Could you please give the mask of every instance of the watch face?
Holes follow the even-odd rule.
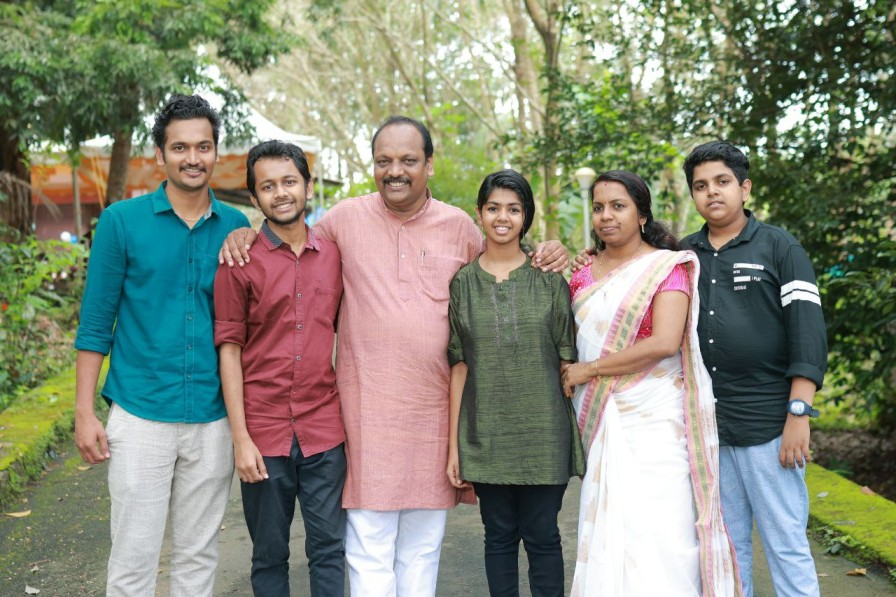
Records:
[[[806,407],[804,403],[794,401],[790,403],[790,412],[796,415],[801,415],[805,413]]]

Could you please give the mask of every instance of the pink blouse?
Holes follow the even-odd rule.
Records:
[[[690,286],[687,272],[684,264],[678,264],[660,285],[657,290],[656,294],[668,291],[681,291],[690,297]],[[595,282],[592,273],[592,267],[588,266],[575,272],[569,282],[571,297],[574,301],[577,294],[590,286]],[[652,333],[652,301],[635,336],[640,339],[650,337]]]

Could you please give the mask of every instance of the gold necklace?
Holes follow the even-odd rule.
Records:
[[[593,278],[596,282],[600,278],[600,274],[606,249],[605,249],[600,252],[598,260],[597,267],[596,271],[594,273]],[[633,255],[624,261],[617,265],[617,268],[631,261],[637,257],[640,252],[642,248],[644,243],[643,239],[642,239],[637,249]]]
[[[188,218],[183,216],[176,211],[172,208],[174,212],[179,218],[188,223],[193,223],[198,221],[205,216],[208,211],[210,204],[207,204],[201,214],[195,218]]]

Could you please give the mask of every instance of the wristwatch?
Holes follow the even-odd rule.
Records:
[[[807,415],[810,417],[814,418],[819,416],[819,411],[806,402],[800,399],[793,399],[788,402],[787,412],[795,416],[803,416]]]

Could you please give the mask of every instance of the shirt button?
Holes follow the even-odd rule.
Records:
[[[712,371],[715,372],[717,370],[715,366],[713,368],[712,366]]]
[[[298,330],[302,330],[303,328],[303,324],[298,324],[297,327]]]
[[[712,284],[715,284],[716,282],[715,278],[714,280],[713,278],[711,281]]]
[[[710,310],[709,313],[710,315],[714,315],[714,310]]]
[[[302,298],[302,293],[297,293],[296,297],[298,298]]]
[[[290,422],[293,424],[296,422],[296,419],[293,417]]]
[[[715,256],[717,257],[718,256],[718,252],[715,252],[714,255]]]
[[[714,339],[709,339],[708,343],[709,342],[711,344],[715,343],[714,342]]]
[[[301,360],[301,356],[299,355],[297,355],[296,358],[297,361],[300,361]]]
[[[403,258],[404,260],[405,256],[403,253],[401,256],[402,260]]]
[[[192,292],[193,291],[193,287],[191,286],[188,287],[188,292]]]
[[[191,257],[189,258],[188,259],[188,263],[192,263],[193,262],[193,258]]]
[[[187,315],[187,319],[188,321],[192,321],[193,320],[193,316],[191,315]]]

